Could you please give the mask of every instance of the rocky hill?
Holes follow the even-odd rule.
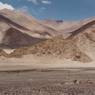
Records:
[[[0,49],[1,47],[0,54],[1,56],[10,57],[21,57],[24,55],[33,54],[37,56],[49,56],[49,55],[62,58],[76,60],[74,61],[90,62],[94,60],[95,52],[95,18],[91,18],[80,21],[66,22],[62,20],[62,21],[47,20],[43,21],[36,20],[36,19],[32,17],[16,11],[5,10],[1,10],[3,11],[0,11]],[[8,54],[4,51],[6,49],[14,49],[14,51],[12,53]]]
[[[0,13],[0,42],[4,47],[4,45],[10,47],[10,48],[14,48],[23,46],[32,45],[38,42],[43,40],[48,39],[56,35],[58,33],[56,33],[57,31],[41,23],[37,20],[32,17],[25,14],[17,11],[13,11],[5,9],[3,10],[1,10]]]

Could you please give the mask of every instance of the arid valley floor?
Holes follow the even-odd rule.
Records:
[[[77,69],[71,68],[73,69],[67,68],[68,69],[64,68],[66,69],[41,69],[43,70],[39,69],[40,70],[35,69],[26,71],[22,71],[4,72],[0,72],[0,95],[95,95],[95,68],[75,68]]]

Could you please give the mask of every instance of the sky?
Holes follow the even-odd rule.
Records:
[[[0,0],[0,10],[5,8],[13,10],[19,10],[27,13],[32,15],[33,16],[38,19],[52,19],[67,20],[78,20],[86,18],[95,16],[95,0]]]

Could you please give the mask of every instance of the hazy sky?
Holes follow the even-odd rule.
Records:
[[[0,9],[2,9],[2,7],[6,8],[7,7],[13,9],[13,8],[19,10],[25,11],[25,12],[29,13],[35,17],[39,19],[59,19],[74,20],[81,19],[89,17],[95,16],[95,0],[0,0],[0,7],[1,7]]]

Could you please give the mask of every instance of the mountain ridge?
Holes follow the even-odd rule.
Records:
[[[60,21],[56,20],[55,22],[54,20],[42,21],[38,20],[29,16],[29,19],[28,16],[26,14],[20,13],[15,11],[15,12],[7,10],[9,12],[7,12],[4,10],[3,9],[0,13],[0,33],[1,39],[0,37],[1,51],[1,55],[8,57],[22,56],[24,55],[31,54],[39,56],[48,56],[50,55],[63,58],[70,59],[77,61],[85,62],[89,62],[93,60],[94,60],[93,55],[95,55],[95,49],[94,51],[95,41],[95,17],[91,18],[80,21],[66,22],[64,20]],[[8,54],[2,50],[8,48],[7,47],[14,50],[12,53]],[[5,44],[5,48],[4,47]],[[14,15],[16,16],[13,16]]]

